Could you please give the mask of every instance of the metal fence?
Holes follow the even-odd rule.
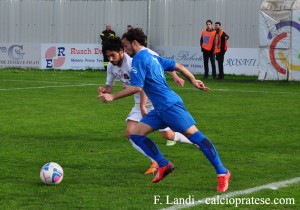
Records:
[[[152,46],[199,46],[199,41],[201,32],[205,27],[205,21],[210,18],[213,22],[220,21],[223,27],[230,37],[230,47],[239,48],[258,48],[258,16],[260,6],[263,0],[0,0],[0,43],[99,43],[99,34],[105,27],[105,23],[110,23],[114,31],[120,36],[125,32],[128,24],[145,29],[150,37],[150,42]]]

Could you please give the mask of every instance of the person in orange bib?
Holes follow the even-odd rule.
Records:
[[[212,75],[215,80],[216,76],[216,68],[215,63],[214,50],[215,38],[216,32],[212,27],[213,22],[211,20],[207,20],[206,23],[207,28],[206,29],[202,31],[202,35],[200,41],[201,51],[203,52],[204,70],[204,79],[208,78],[209,71],[209,67],[208,62],[210,60],[212,68]]]
[[[224,79],[224,71],[223,66],[224,60],[224,56],[227,50],[228,46],[228,41],[229,37],[221,27],[221,23],[216,21],[215,26],[216,33],[215,38],[215,48],[214,52],[216,56],[216,59],[218,64],[218,68],[219,72],[218,79]]]

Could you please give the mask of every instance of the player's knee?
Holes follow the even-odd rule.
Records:
[[[125,133],[125,135],[128,141],[130,138],[130,131],[126,130]]]
[[[161,132],[162,137],[167,140],[174,140],[174,136],[175,138],[174,133],[175,132],[170,131],[172,132],[168,131],[165,131]]]

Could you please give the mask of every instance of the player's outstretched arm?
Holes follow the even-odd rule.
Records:
[[[169,72],[173,78],[174,81],[177,85],[184,86],[184,82],[185,82],[182,78],[178,77],[177,73],[174,71],[170,71],[172,72]]]
[[[196,80],[196,79],[192,73],[182,65],[178,63],[177,62],[174,70],[178,71],[179,72],[189,80],[191,84],[195,86],[197,88],[204,91],[208,91],[209,89],[209,88],[205,86],[203,82],[200,80]]]
[[[142,89],[142,88],[135,86],[128,86],[128,87],[120,91],[113,94],[104,93],[100,93],[97,98],[98,100],[102,100],[105,103],[111,102],[111,101],[123,98],[134,94],[141,91]]]

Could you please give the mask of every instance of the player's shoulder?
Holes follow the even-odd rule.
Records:
[[[156,56],[159,56],[157,53],[149,48],[146,48],[149,53]]]
[[[137,61],[138,60],[143,59],[144,56],[145,58],[145,51],[143,50],[144,51],[139,51],[138,53],[133,56],[133,62]]]
[[[132,58],[126,53],[124,53],[124,57],[122,65],[122,67],[126,67],[131,68],[132,64]]]
[[[114,68],[114,65],[113,64],[109,62],[107,66],[107,73],[112,73]]]
[[[132,57],[130,57],[125,51],[124,53],[124,60],[127,62],[131,62],[132,61]]]
[[[139,51],[140,52],[133,57],[136,58],[134,57],[141,59],[145,59],[145,58],[153,56],[153,54],[151,54],[148,50],[148,48],[143,48],[143,49]]]

